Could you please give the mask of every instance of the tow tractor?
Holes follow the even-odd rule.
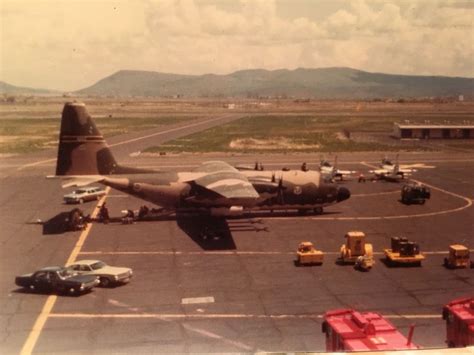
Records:
[[[322,251],[315,249],[313,243],[309,242],[310,241],[306,241],[300,243],[298,247],[297,254],[297,258],[295,262],[296,266],[303,265],[320,265],[323,263],[323,259],[324,255]]]
[[[423,185],[418,183],[413,182],[406,184],[402,187],[401,194],[401,199],[402,203],[406,204],[410,204],[415,203],[424,204],[426,199],[430,199],[431,193],[429,188]]]
[[[449,246],[449,254],[447,258],[444,258],[444,266],[451,269],[458,268],[467,268],[471,266],[470,257],[470,251],[466,246],[458,244],[454,244]]]
[[[408,239],[403,237],[391,237],[391,249],[384,249],[384,251],[388,265],[393,266],[409,265],[416,266],[421,266],[421,262],[425,259],[425,256],[420,253],[420,249],[417,243],[408,241]]]
[[[373,248],[372,244],[365,242],[366,237],[364,232],[358,231],[351,231],[345,234],[346,243],[341,246],[340,251],[340,256],[338,262],[342,264],[355,264],[356,267],[365,270],[369,270],[374,264],[373,252]]]

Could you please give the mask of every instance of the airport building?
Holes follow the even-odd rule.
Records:
[[[407,123],[405,124],[395,123],[392,135],[393,137],[401,139],[474,139],[474,124],[417,124]]]

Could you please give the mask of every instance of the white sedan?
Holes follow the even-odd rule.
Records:
[[[110,266],[103,262],[99,260],[79,260],[68,266],[68,268],[79,274],[90,274],[95,275],[99,277],[100,285],[104,287],[107,287],[113,284],[121,284],[129,282],[133,275],[133,271],[131,268],[123,267],[118,267]]]
[[[86,187],[88,188],[83,188],[75,190],[71,193],[64,195],[64,201],[66,204],[75,203],[79,203],[81,204],[87,201],[99,200],[105,194],[105,190],[100,187]]]

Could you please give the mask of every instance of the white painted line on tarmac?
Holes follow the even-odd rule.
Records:
[[[209,338],[217,339],[232,345],[245,350],[251,350],[251,347],[243,343],[228,339],[218,334],[211,332],[207,330],[194,327],[188,324],[182,324],[183,327],[188,330]],[[136,314],[139,312],[139,308],[131,306],[122,302],[110,298],[107,302],[115,306],[126,308]],[[177,318],[171,317],[152,317],[161,321],[168,322],[172,322]]]
[[[351,197],[365,197],[374,196],[385,195],[397,193],[400,193],[400,190],[394,190],[396,191],[381,192],[375,193],[357,194],[351,194]]]
[[[21,355],[27,355],[31,354],[43,329],[47,319],[50,315],[55,303],[57,299],[57,295],[50,295],[47,299],[26,340],[20,352]],[[67,261],[66,265],[74,262],[82,247],[92,227],[92,223],[88,223],[85,230],[81,232],[80,236]],[[111,187],[106,187],[104,195],[98,202],[91,215],[92,219],[96,217],[99,211],[97,207],[104,202]]]
[[[18,170],[22,170],[26,168],[36,166],[42,164],[51,162],[55,162],[56,160],[56,158],[51,158],[53,159],[49,159],[32,163],[26,164],[21,166],[16,169]]]
[[[80,253],[80,255],[140,255],[173,256],[181,256],[204,255],[235,256],[239,255],[243,256],[250,255],[265,255],[269,256],[274,255],[295,255],[297,251],[192,251],[188,252],[184,251],[85,251]],[[444,255],[449,253],[447,250],[445,251],[423,251],[422,254],[431,255]],[[327,255],[339,255],[341,252],[323,252]],[[374,255],[383,255],[385,252],[373,252]],[[470,249],[470,252],[474,252],[474,249]]]
[[[210,303],[214,303],[215,301],[214,297],[210,296],[206,297],[200,297],[188,298],[184,298],[181,300],[181,304],[197,304]]]
[[[188,324],[183,324],[183,327],[188,330],[190,330],[201,335],[205,336],[209,338],[216,339],[220,340],[226,343],[246,351],[250,351],[254,349],[252,347],[241,342],[225,338],[224,337],[212,332],[194,327]],[[258,348],[257,351],[259,351]]]
[[[161,319],[165,320],[196,319],[322,319],[325,314],[240,314],[177,314],[155,313],[123,314],[125,313],[111,314],[76,313],[54,313],[50,314],[50,318],[65,318],[88,319]],[[442,318],[441,314],[399,314],[397,315],[384,315],[384,317],[394,319],[435,319]]]

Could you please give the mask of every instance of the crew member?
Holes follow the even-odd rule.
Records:
[[[99,219],[105,224],[109,222],[109,212],[107,207],[105,201],[100,208],[99,215]]]

